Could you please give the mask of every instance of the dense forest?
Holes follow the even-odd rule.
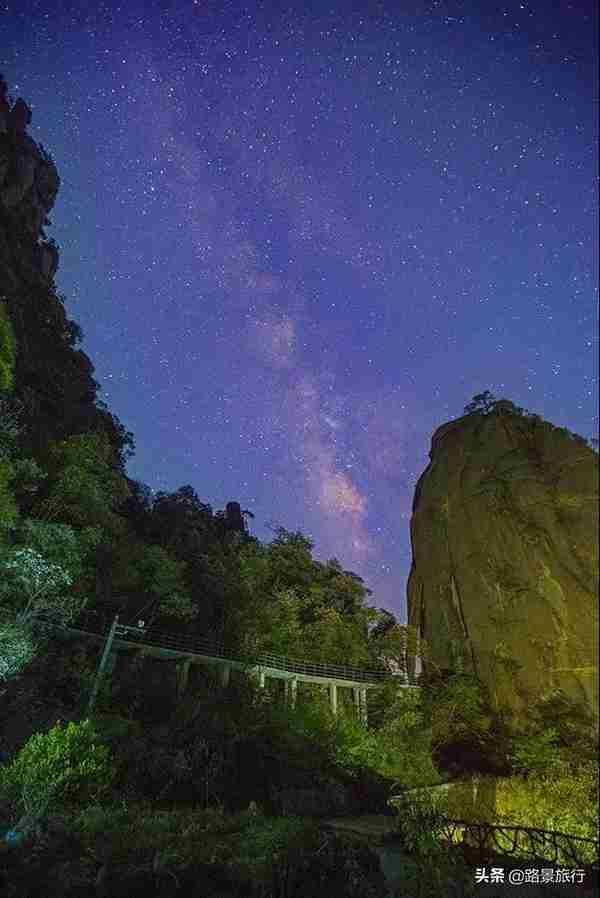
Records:
[[[15,285],[3,282],[0,300],[0,766],[0,893],[8,898],[95,895],[318,896],[329,890],[349,897],[384,895],[386,886],[376,855],[363,843],[324,834],[318,823],[323,817],[372,814],[394,815],[386,800],[401,790],[471,775],[506,778],[512,785],[512,804],[504,810],[529,825],[597,839],[595,723],[582,708],[559,693],[549,694],[519,726],[492,703],[474,676],[436,668],[412,630],[372,603],[365,582],[334,559],[317,561],[308,535],[278,527],[267,544],[252,536],[247,523],[252,514],[235,501],[216,511],[188,485],[158,494],[127,476],[126,465],[134,452],[133,436],[100,398],[92,362],[81,349],[82,331],[68,316],[52,278]],[[64,629],[95,617],[103,626],[118,612],[122,621],[213,640],[247,656],[266,652],[318,662],[404,671],[417,653],[423,656],[419,690],[405,690],[392,675],[370,696],[368,727],[359,720],[348,696],[334,716],[318,687],[307,687],[295,708],[285,705],[274,688],[259,690],[251,677],[237,676],[223,689],[210,668],[203,668],[192,691],[177,700],[145,671],[151,662],[138,657],[129,672],[119,667],[103,681],[92,715],[85,711],[98,664],[99,644],[61,638]],[[473,867],[433,839],[439,808],[428,807],[398,823],[407,853],[404,895],[470,894]],[[490,396],[483,393],[467,411],[478,413]],[[0,226],[9,230],[12,219],[0,207]]]

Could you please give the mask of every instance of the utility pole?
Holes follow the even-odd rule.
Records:
[[[90,714],[94,706],[102,676],[107,663],[114,638],[118,625],[119,615],[116,614],[112,623],[105,643],[103,652],[95,678],[88,704],[87,713]]]

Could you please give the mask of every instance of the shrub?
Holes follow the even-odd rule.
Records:
[[[58,723],[46,733],[38,733],[32,736],[11,762],[0,769],[0,786],[8,790],[19,793],[20,801],[27,815],[37,819],[43,814],[52,800],[58,798],[71,799],[100,794],[110,783],[113,773],[107,748],[101,744],[91,722],[85,720],[79,724],[71,722],[65,727]]]

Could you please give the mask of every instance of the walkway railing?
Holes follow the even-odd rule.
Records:
[[[143,629],[131,626],[119,625],[115,638],[137,644],[141,647],[145,645],[188,654],[196,654],[254,666],[268,667],[282,671],[326,678],[368,683],[377,683],[393,677],[392,673],[384,667],[369,669],[286,657],[270,653],[256,653],[232,649],[221,642],[207,637],[194,636],[164,632],[153,628]],[[79,622],[64,629],[77,630],[97,636],[106,636],[111,625],[107,622],[85,614],[78,618]]]
[[[440,822],[440,834],[450,842],[462,841],[483,855],[495,852],[502,855],[529,858],[539,858],[555,864],[572,864],[577,867],[584,866],[597,865],[599,848],[598,842],[592,839],[556,831],[551,831],[516,825],[497,825],[492,823],[465,821],[445,818]]]

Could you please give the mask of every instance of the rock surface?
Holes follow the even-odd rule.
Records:
[[[469,414],[441,426],[433,435],[430,462],[416,486],[411,525],[413,560],[408,586],[409,621],[427,642],[432,661],[442,668],[472,670],[487,687],[494,702],[519,716],[549,689],[560,688],[573,698],[582,699],[597,716],[598,616],[598,455],[580,438],[533,415],[510,413],[511,403],[500,403],[490,414]]]
[[[0,286],[5,293],[30,285],[51,282],[58,267],[58,251],[53,241],[46,241],[43,229],[56,198],[60,184],[60,180],[55,164],[45,150],[26,134],[21,141],[15,141],[9,133],[0,133],[0,267],[2,274]]]

